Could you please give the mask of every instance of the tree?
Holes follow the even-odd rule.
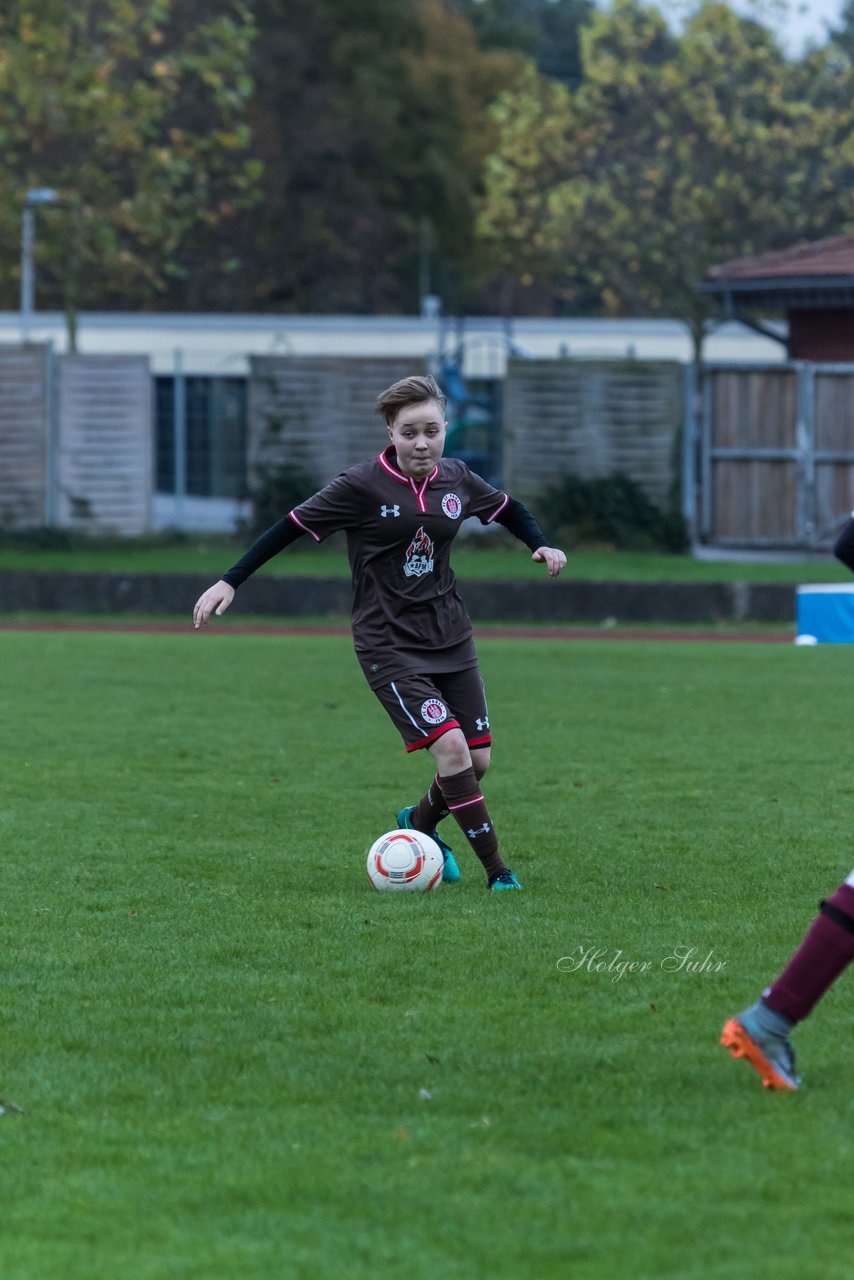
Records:
[[[29,187],[51,186],[59,191],[62,207],[42,216],[47,231],[39,237],[41,283],[48,298],[65,301],[72,323],[81,300],[119,306],[157,298],[170,278],[181,278],[180,246],[195,227],[216,225],[252,201],[261,169],[250,155],[246,108],[253,87],[246,68],[254,29],[249,7],[240,0],[121,0],[7,0],[0,18],[0,247],[7,262],[16,264],[22,199]],[[9,266],[0,285],[10,306],[16,268]]]
[[[527,271],[558,276],[570,289],[595,288],[603,311],[675,315],[690,327],[697,356],[714,308],[695,288],[711,265],[847,227],[851,211],[850,74],[834,66],[829,51],[812,51],[807,68],[787,58],[766,28],[719,3],[703,2],[677,37],[658,12],[636,0],[617,0],[610,11],[599,13],[582,36],[584,78],[576,93],[559,100],[523,78],[496,106],[502,141],[488,163],[481,233],[508,257],[514,236],[526,235],[538,253]],[[553,157],[550,175],[539,192],[529,180],[530,156],[540,148]]]
[[[442,0],[257,0],[256,15],[262,35],[255,47],[252,66],[256,89],[250,112],[256,153],[264,166],[263,200],[257,212],[243,219],[239,236],[241,265],[228,305],[258,310],[414,312],[419,305],[419,253],[429,240],[431,287],[455,307],[469,294],[481,271],[474,225],[483,161],[495,138],[487,108],[522,61],[518,54],[480,51],[469,23],[445,8]]]
[[[837,48],[844,52],[848,59],[854,63],[854,0],[845,0],[841,8],[836,25],[830,24],[828,34]]]
[[[552,205],[557,192],[565,193],[567,177],[575,168],[573,99],[565,87],[537,73],[532,64],[525,65],[511,88],[499,97],[491,111],[500,136],[497,149],[485,160],[484,177],[485,194],[478,226],[479,236],[487,244],[496,267],[503,273],[504,286],[501,309],[507,314],[524,310],[519,291],[531,289],[539,281],[549,281],[551,296],[545,304],[547,309],[561,298],[568,303],[576,303],[570,263],[562,260],[565,235],[555,221]]]
[[[498,48],[522,52],[532,59],[541,73],[572,87],[577,86],[581,78],[580,30],[591,17],[595,7],[592,0],[449,0],[449,4],[471,21],[479,46],[484,49]]]

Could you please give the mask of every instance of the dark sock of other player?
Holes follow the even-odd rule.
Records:
[[[796,1022],[806,1017],[844,969],[854,960],[854,887],[844,882],[831,897],[821,903],[820,913],[809,929],[800,946],[781,975],[763,994],[763,1002],[769,1007]]]

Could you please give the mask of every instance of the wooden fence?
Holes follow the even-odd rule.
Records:
[[[153,485],[153,423],[151,374],[148,357],[70,355],[57,357],[45,346],[0,347],[0,525],[11,529],[52,525],[133,535],[149,530]]]
[[[46,499],[49,458],[49,389],[47,351],[44,347],[7,347],[0,347],[0,526],[13,528],[40,525],[47,523]]]
[[[257,483],[263,471],[286,464],[301,469],[320,485],[330,481],[339,471],[379,452],[387,441],[385,423],[373,410],[377,395],[394,381],[416,373],[427,373],[426,365],[410,358],[284,357],[255,357],[251,359],[248,404],[248,468],[250,487]]]
[[[504,482],[520,500],[530,501],[567,474],[590,480],[621,471],[636,482],[661,507],[668,506],[679,467],[678,450],[679,432],[683,417],[685,373],[681,364],[627,361],[510,360],[504,394]]]
[[[681,479],[684,513],[695,542],[719,547],[816,549],[828,546],[854,505],[854,365],[806,364],[707,366],[700,395],[693,395],[692,372],[675,363],[512,359],[503,386],[503,422],[495,422],[503,485],[517,497],[535,504],[543,490],[565,475],[592,478],[623,471],[662,507],[670,504],[675,483]],[[151,528],[153,433],[152,379],[147,357],[53,356],[46,347],[0,347],[0,524],[14,529],[48,524],[133,535]],[[318,485],[382,447],[386,430],[372,408],[378,391],[399,378],[426,368],[410,358],[254,357],[248,389],[248,467],[250,483],[266,468],[284,464],[302,467]]]
[[[129,536],[149,530],[154,464],[151,372],[148,357],[69,355],[58,359],[58,436],[59,523],[65,527],[118,531]]]
[[[679,428],[683,412],[683,366],[614,361],[510,360],[504,387],[503,421],[493,427],[501,441],[503,483],[518,497],[532,500],[563,474],[592,478],[622,471],[634,478],[655,502],[667,504],[673,486]],[[396,379],[427,370],[410,359],[376,359],[259,357],[252,360],[249,396],[249,483],[257,480],[260,469],[286,462],[306,470],[322,483],[342,469],[380,450],[385,428],[372,410],[377,393]]]
[[[693,457],[689,455],[686,515],[694,522],[699,541],[723,547],[820,548],[828,545],[854,505],[854,365],[794,363],[774,366],[710,366],[704,373],[701,411],[694,419]]]

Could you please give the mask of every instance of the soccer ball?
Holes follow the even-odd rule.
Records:
[[[386,833],[376,840],[369,850],[367,858],[367,872],[373,886],[378,891],[394,890],[427,891],[436,889],[441,882],[443,867],[443,856],[439,847],[433,839],[419,831],[396,829]]]

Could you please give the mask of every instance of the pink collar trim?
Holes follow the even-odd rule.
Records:
[[[438,476],[439,470],[438,463],[419,487],[413,478],[402,473],[391,461],[388,455],[393,452],[393,445],[388,445],[376,459],[389,474],[403,483],[409,485],[417,493],[419,489],[432,482]]]
[[[427,486],[438,476],[439,470],[438,463],[431,472],[418,486],[413,478],[405,475],[392,464],[388,456],[393,450],[393,446],[389,445],[376,459],[388,474],[410,487],[417,499],[419,512],[423,513],[427,511],[425,495]]]

